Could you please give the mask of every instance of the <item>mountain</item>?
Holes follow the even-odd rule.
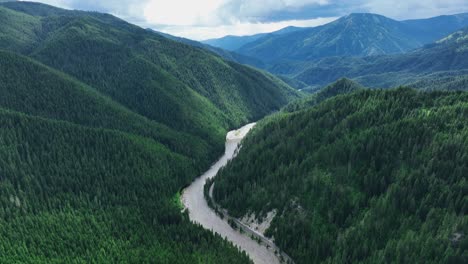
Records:
[[[226,50],[231,51],[235,51],[247,44],[255,41],[263,37],[270,35],[279,35],[301,30],[301,28],[297,27],[290,26],[285,28],[284,28],[274,32],[268,33],[263,33],[247,36],[233,36],[231,35],[220,38],[214,39],[210,39],[201,42],[203,43]]]
[[[260,38],[268,34],[269,33],[261,33],[263,34],[258,34],[247,36],[235,36],[229,35],[221,38],[215,39],[210,39],[202,41],[202,43],[203,43],[230,51],[234,51],[249,43],[259,39]]]
[[[208,45],[201,42],[196,41],[180,37],[177,37],[166,33],[155,31],[151,29],[147,29],[172,40],[196,47],[204,49],[216,54],[222,57],[223,59],[239,63],[253,66],[257,68],[264,68],[265,64],[261,61],[257,59],[243,55],[227,50]]]
[[[143,261],[150,259],[180,263],[192,262],[202,257],[208,261],[222,261],[228,259],[242,263],[248,263],[247,257],[238,254],[236,249],[220,238],[211,235],[200,228],[191,225],[187,217],[180,214],[178,207],[173,204],[174,194],[210,164],[209,159],[215,159],[213,144],[194,134],[186,134],[144,117],[130,110],[75,79],[31,59],[17,54],[0,51],[0,136],[2,143],[0,150],[1,193],[5,194],[0,201],[0,229],[3,235],[0,245],[4,250],[0,258],[1,263],[62,261],[69,262],[104,262],[113,259],[124,262]],[[189,250],[185,249],[186,245],[200,245]],[[177,249],[173,248],[178,245],[185,245]],[[204,242],[197,241],[202,237]]]
[[[291,65],[285,64],[275,69],[281,72],[284,68],[288,73],[297,71],[300,73],[287,75],[309,85],[324,85],[344,76],[351,78],[368,87],[381,87],[385,88],[412,83],[424,79],[437,79],[452,75],[467,75],[468,63],[468,28],[464,28],[435,43],[427,45],[414,51],[402,54],[364,57],[359,58],[353,57],[334,57],[326,58],[313,62],[296,65],[292,64]],[[465,86],[460,88],[467,89]]]
[[[406,20],[402,22],[412,28],[412,34],[416,35],[422,42],[427,44],[435,41],[444,37],[457,30],[467,26],[468,20],[468,14],[464,13],[462,14],[448,15],[444,15],[426,19]]]
[[[108,14],[66,10],[42,4],[25,2],[0,3],[0,131],[0,233],[1,263],[52,263],[56,262],[135,263],[251,263],[247,256],[221,237],[192,224],[186,214],[180,214],[180,190],[209,167],[215,158],[223,152],[226,131],[277,110],[300,95],[281,80],[267,73],[226,60],[206,50],[171,40],[128,23]]]
[[[26,43],[15,43],[11,49],[8,42],[1,42],[0,47],[21,52],[51,67],[66,73],[89,85],[143,116],[183,130],[195,130],[207,136],[216,132],[222,138],[224,133],[215,127],[220,125],[230,127],[236,126],[248,120],[257,119],[286,103],[290,95],[294,96],[294,92],[285,84],[272,76],[234,63],[225,61],[211,53],[169,40],[108,15],[58,9],[38,4],[4,3],[3,5],[14,13],[12,20],[4,24],[1,30],[7,31],[18,26],[16,21],[32,21],[23,31],[33,34],[19,38]]]
[[[363,13],[349,15],[322,26],[304,29],[280,35],[273,34],[264,36],[239,48],[236,52],[260,59],[265,62],[273,65],[282,61],[308,61],[331,56],[364,56],[401,53],[423,46],[468,25],[468,14],[463,14],[439,17],[431,19],[404,21],[397,21],[380,15]]]
[[[267,215],[275,215],[266,233],[299,264],[304,263],[465,263],[468,246],[468,230],[466,178],[468,171],[468,92],[419,92],[406,88],[388,90],[361,90],[348,94],[332,97],[322,102],[293,113],[280,113],[263,120],[244,140],[238,156],[225,167],[216,178],[213,191],[214,199],[236,217],[255,215],[261,221]]]

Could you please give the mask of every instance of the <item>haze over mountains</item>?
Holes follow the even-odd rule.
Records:
[[[468,34],[468,28],[464,28],[450,35],[436,43],[427,45],[422,48],[405,53],[393,55],[386,55],[363,57],[330,57],[307,63],[297,64],[291,64],[285,63],[280,65],[276,65],[271,71],[280,74],[284,74],[290,76],[311,86],[318,85],[325,85],[343,76],[353,78],[362,84],[369,87],[380,87],[387,88],[418,81],[420,79],[429,79],[439,78],[444,75],[464,75],[468,66],[468,52],[467,48],[468,44],[467,38]]]
[[[468,25],[468,14],[463,14],[415,20],[398,21],[376,14],[357,13],[348,15],[326,25],[315,27],[274,32],[270,34],[266,34],[236,38],[236,43],[243,39],[243,45],[233,50],[241,54],[257,58],[272,64],[282,60],[294,60],[304,61],[333,56],[364,56],[400,53],[414,49],[435,41],[463,27]],[[232,37],[227,37],[216,41],[210,40],[205,43],[230,50]]]
[[[464,63],[467,59],[467,55],[464,51],[465,42],[462,38],[456,43],[443,43],[439,41],[460,29],[460,34],[466,34],[466,28],[468,24],[468,14],[448,15],[425,19],[398,21],[390,19],[380,15],[363,13],[348,15],[328,24],[319,27],[287,30],[287,33],[274,33],[245,37],[237,37],[236,43],[244,41],[242,46],[233,52],[257,59],[263,62],[264,69],[280,76],[291,85],[299,89],[314,91],[342,77],[350,77],[368,87],[389,87],[417,82],[421,80],[428,81],[450,76],[462,76],[466,75]],[[232,37],[215,40],[210,40],[209,43],[221,46],[229,41]]]
[[[245,45],[260,39],[268,35],[280,35],[289,33],[303,29],[296,27],[290,26],[274,32],[268,33],[264,33],[248,36],[231,36],[233,35],[223,37],[218,39],[213,39],[202,41],[204,43],[216,47],[231,51],[235,51],[241,48]]]

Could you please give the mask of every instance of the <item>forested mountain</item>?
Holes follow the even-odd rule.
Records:
[[[364,57],[330,57],[315,61],[300,63],[285,63],[281,65],[277,65],[270,71],[280,74],[284,74],[290,78],[294,78],[311,86],[322,86],[334,81],[344,76],[345,77],[351,78],[368,87],[385,87],[385,88],[408,84],[422,80],[432,81],[451,76],[464,75],[468,74],[468,28],[464,28],[432,44],[427,45],[414,51],[402,54]]]
[[[134,111],[147,117],[184,130],[198,130],[203,134],[210,134],[220,126],[236,126],[248,120],[257,119],[286,103],[294,93],[288,86],[274,77],[234,63],[225,61],[211,53],[169,40],[158,35],[132,25],[109,15],[76,11],[67,11],[40,4],[12,2],[3,4],[7,19],[0,30],[7,33],[17,27],[19,21],[27,21],[18,37],[23,43],[2,42],[0,46],[26,54],[45,64],[70,75],[95,88]]]
[[[242,54],[260,59],[272,65],[285,61],[308,61],[331,56],[364,56],[401,53],[414,49],[435,41],[463,27],[468,26],[468,14],[463,14],[439,17],[431,19],[404,21],[397,21],[380,15],[363,13],[349,15],[327,24],[321,26],[294,31],[286,34],[269,34],[245,45],[235,51]]]
[[[276,114],[260,123],[244,141],[238,156],[223,169],[215,180],[214,199],[233,215],[240,217],[252,213],[262,217],[274,209],[278,212],[266,233],[298,263],[466,263],[468,247],[468,189],[466,176],[468,171],[468,92],[420,92],[406,88],[388,90],[374,90],[360,89],[350,94],[339,95],[296,112]]]
[[[187,214],[181,214],[177,193],[210,165],[223,150],[225,134],[228,129],[259,118],[278,109],[299,95],[282,81],[266,73],[225,60],[211,52],[167,39],[107,14],[65,10],[41,4],[24,2],[0,3],[0,207],[0,263],[55,263],[62,262],[83,263],[248,263],[249,259],[226,241],[190,223]]]

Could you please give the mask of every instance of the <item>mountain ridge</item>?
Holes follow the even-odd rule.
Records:
[[[263,37],[242,47],[237,51],[242,54],[258,58],[271,64],[283,60],[307,61],[332,56],[361,56],[400,53],[414,49],[436,40],[440,36],[446,35],[458,29],[462,26],[468,26],[468,13],[456,15],[465,18],[460,22],[453,22],[440,29],[436,36],[430,34],[431,20],[405,21],[397,21],[380,15],[367,13],[354,13],[321,26],[301,30],[284,35],[276,36],[272,35]],[[419,30],[425,29],[424,34],[414,34]],[[448,20],[454,16],[446,16]]]

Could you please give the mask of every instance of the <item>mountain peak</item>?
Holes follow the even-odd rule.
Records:
[[[385,22],[396,21],[385,16],[371,13],[352,13],[339,19],[338,21],[354,22],[361,23],[380,23]]]

